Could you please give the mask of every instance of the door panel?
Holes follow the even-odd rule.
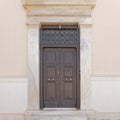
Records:
[[[74,48],[45,48],[44,51],[44,73],[43,71],[44,77],[44,107],[76,107],[76,49]]]
[[[44,107],[57,107],[59,103],[58,102],[59,97],[58,90],[57,85],[58,87],[59,76],[58,78],[57,72],[59,68],[58,69],[59,65],[58,67],[59,62],[58,64],[59,60],[58,62],[59,58],[57,57],[59,57],[57,49],[51,48],[53,49],[47,48],[45,49],[44,50]]]
[[[61,81],[63,82],[61,84],[62,88],[61,86],[62,95],[61,93],[62,97],[61,95],[62,104],[61,102],[62,107],[75,107],[76,105],[76,56],[75,52],[76,53],[74,48],[63,48],[61,51],[61,71],[63,72],[61,76],[62,77]]]

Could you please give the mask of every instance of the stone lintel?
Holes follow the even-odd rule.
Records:
[[[90,22],[58,22],[60,21],[56,22],[36,22],[30,21],[26,21],[26,23],[29,27],[30,25],[33,26],[37,26],[41,27],[41,25],[59,25],[57,24],[64,25],[78,25],[80,27],[82,25],[92,25],[94,23]]]
[[[61,2],[57,1],[57,2],[53,0],[51,2],[49,1],[45,1],[47,2],[40,0],[39,1],[33,0],[23,0],[23,5],[26,10],[27,14],[27,16],[57,16],[55,15],[60,16],[91,16],[92,14],[92,10],[95,6],[95,2],[92,2],[95,0],[77,0],[74,2],[71,1],[73,0],[68,1],[64,1],[62,0]]]
[[[40,16],[42,17],[38,16],[37,17],[35,16],[29,16],[27,19],[26,23],[28,24],[26,25],[33,25],[31,24],[40,26],[40,24],[43,25],[47,24],[48,25],[59,25],[57,24],[66,25],[86,25],[84,24],[88,25],[92,25],[92,21],[91,17],[86,16],[82,16],[78,17],[79,16],[72,16],[74,17],[70,16],[50,16],[52,17],[46,16]]]

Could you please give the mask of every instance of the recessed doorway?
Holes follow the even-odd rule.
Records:
[[[78,108],[79,110],[80,104],[80,71],[79,73],[80,65],[80,61],[79,57],[80,53],[79,48],[79,30],[77,26],[42,26],[40,32],[41,36],[40,41],[41,44],[40,49],[41,62],[40,66],[41,74],[41,79],[40,84],[41,84],[40,88],[41,92],[40,98],[41,104],[40,108]]]

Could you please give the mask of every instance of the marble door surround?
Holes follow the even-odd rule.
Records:
[[[95,6],[95,0],[45,0],[22,0],[24,8],[26,9],[27,19],[26,24],[27,22],[28,34],[28,61],[29,65],[28,72],[28,104],[26,112],[28,113],[32,113],[32,111],[41,111],[40,108],[40,85],[39,80],[40,82],[39,75],[40,71],[39,66],[39,52],[40,54],[39,47],[39,35],[40,37],[39,30],[42,24],[43,25],[78,25],[80,29],[80,70],[81,74],[80,87],[80,111],[87,111],[91,110],[91,59],[91,39],[92,19],[92,13],[93,9]]]

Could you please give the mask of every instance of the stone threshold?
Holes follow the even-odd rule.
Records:
[[[87,116],[86,115],[82,115],[74,112],[73,111],[69,112],[71,111],[48,111],[44,110],[46,111],[42,110],[44,111],[32,112],[33,113],[28,112],[25,116],[26,120],[87,120]]]
[[[77,111],[79,109],[75,108],[43,108],[43,111]]]
[[[79,110],[75,108],[44,108],[43,110],[37,111],[26,111],[26,112],[25,116],[26,120],[94,120],[94,112],[90,110],[90,111],[83,110]]]

